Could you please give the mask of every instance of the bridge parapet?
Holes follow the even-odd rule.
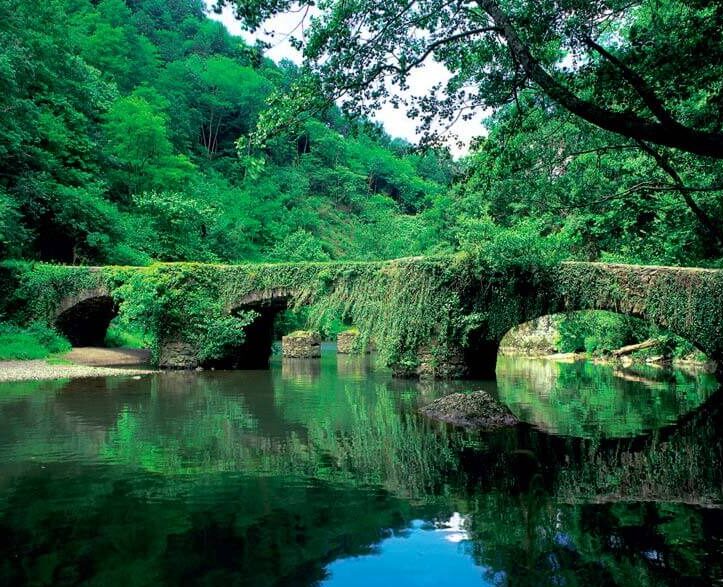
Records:
[[[357,326],[364,337],[373,338],[384,360],[398,372],[422,377],[453,377],[491,373],[494,367],[498,343],[510,328],[547,314],[597,309],[607,310],[648,320],[687,339],[715,359],[723,360],[723,270],[573,262],[537,268],[509,266],[505,269],[488,269],[466,256],[438,258],[411,258],[385,262],[313,263],[224,266],[195,263],[159,264],[143,268],[109,267],[99,268],[46,266],[35,264],[12,264],[19,285],[16,289],[28,318],[53,320],[62,315],[84,318],[83,304],[92,298],[118,301],[120,312],[139,314],[155,339],[155,357],[175,367],[191,367],[221,358],[223,352],[267,353],[274,314],[287,305],[312,304],[311,318],[333,315]],[[237,330],[234,320],[243,320],[249,309],[263,309],[255,320],[243,325],[247,340],[242,346],[217,344],[222,337]],[[210,360],[204,344],[217,354]]]

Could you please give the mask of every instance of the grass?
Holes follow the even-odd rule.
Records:
[[[26,327],[22,327],[7,323],[0,323],[0,360],[23,360],[44,359],[51,355],[71,351],[71,346],[68,340],[45,324],[35,322]]]
[[[107,347],[112,348],[121,348],[142,349],[149,348],[150,342],[144,334],[138,331],[111,324],[108,329],[105,340]]]

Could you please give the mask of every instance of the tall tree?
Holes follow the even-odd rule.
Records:
[[[398,105],[406,100],[390,90],[389,80],[401,89],[408,89],[410,72],[432,58],[444,64],[454,75],[448,83],[436,85],[430,93],[407,101],[410,114],[419,115],[427,129],[434,118],[453,120],[479,108],[496,107],[514,100],[528,86],[540,90],[562,107],[598,127],[637,140],[723,160],[722,104],[723,48],[718,40],[723,23],[723,4],[714,0],[543,0],[427,0],[388,2],[381,0],[342,1],[329,1],[316,8],[301,45],[310,71],[320,79],[326,97],[343,100],[349,112],[368,113],[387,99]],[[219,5],[233,3],[240,18],[253,30],[272,14],[294,9],[304,18],[317,3],[312,0],[219,0]]]

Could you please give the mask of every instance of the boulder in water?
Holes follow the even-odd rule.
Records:
[[[284,358],[301,358],[305,359],[312,358],[319,358],[321,355],[321,337],[317,332],[301,331],[295,331],[288,335],[282,337],[282,354]]]
[[[516,425],[519,421],[509,410],[495,400],[487,393],[483,391],[475,391],[468,393],[455,393],[444,396],[421,408],[421,413],[433,419],[465,427],[486,430],[493,430]]]

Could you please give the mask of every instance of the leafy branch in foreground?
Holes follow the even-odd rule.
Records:
[[[516,100],[519,93],[531,87],[541,91],[557,104],[595,126],[629,138],[717,159],[723,158],[719,89],[721,47],[713,41],[723,21],[723,8],[712,2],[597,0],[563,0],[542,4],[533,1],[485,0],[455,2],[430,0],[397,3],[372,0],[356,2],[330,1],[317,4],[311,0],[260,2],[241,0],[219,0],[219,7],[231,3],[247,26],[256,28],[271,15],[285,11],[307,11],[312,5],[317,10],[305,35],[303,49],[308,69],[318,76],[328,99],[341,99],[347,112],[358,115],[373,113],[385,102],[407,107],[408,113],[421,119],[421,128],[430,131],[433,120],[453,121],[461,108],[495,108]],[[409,90],[411,71],[433,59],[445,65],[453,76],[446,84],[436,84],[424,95],[406,99],[389,87]]]

